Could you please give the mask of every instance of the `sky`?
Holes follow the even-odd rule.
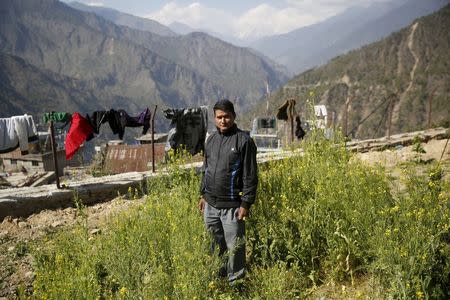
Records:
[[[254,39],[270,35],[286,33],[295,29],[319,22],[339,13],[352,6],[359,5],[367,6],[375,2],[386,2],[392,0],[263,0],[144,0],[76,0],[85,4],[112,8],[130,14],[155,20],[165,25],[175,22],[183,23],[193,28],[206,30],[241,39]],[[68,3],[74,0],[63,0]]]

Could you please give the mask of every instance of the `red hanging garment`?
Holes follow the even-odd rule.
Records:
[[[69,161],[78,150],[83,142],[93,133],[93,128],[87,120],[79,114],[80,113],[75,112],[72,117],[71,125],[65,141],[66,157]]]

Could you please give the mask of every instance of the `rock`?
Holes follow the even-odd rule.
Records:
[[[28,223],[26,222],[19,222],[18,225],[19,228],[26,228],[30,227]]]
[[[6,216],[2,222],[2,224],[11,223],[13,222],[13,218],[10,216]]]
[[[13,246],[9,246],[11,247],[8,247],[7,251],[10,252],[14,251],[15,247]]]
[[[9,232],[6,230],[2,231],[0,233],[0,239],[2,239],[6,237],[7,237],[7,236]]]
[[[56,221],[51,224],[51,227],[55,228],[60,226],[63,225],[64,222],[60,220]]]
[[[95,228],[96,229],[92,229],[90,232],[91,236],[92,235],[100,234],[101,233],[101,229]]]
[[[35,275],[34,276],[34,272],[30,271],[28,272],[27,272],[24,274],[25,278],[30,279],[34,279]]]

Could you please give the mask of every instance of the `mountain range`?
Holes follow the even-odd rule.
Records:
[[[140,112],[144,107],[156,104],[161,108],[210,105],[220,98],[228,97],[234,101],[238,111],[245,112],[251,109],[252,114],[245,113],[242,120],[249,125],[251,116],[265,114],[265,101],[261,102],[266,90],[266,81],[272,91],[286,83],[288,70],[263,54],[285,47],[309,46],[308,55],[300,47],[289,65],[294,68],[296,63],[310,66],[323,63],[335,52],[342,53],[375,39],[379,39],[414,16],[435,9],[450,1],[438,0],[423,1],[411,0],[383,3],[367,8],[353,8],[328,20],[279,37],[268,38],[268,50],[261,53],[250,48],[237,47],[202,32],[182,34],[154,21],[129,15],[107,8],[91,7],[76,3],[67,4],[54,0],[3,0],[0,5],[0,117],[26,113],[38,114],[52,110],[62,110],[86,112],[112,108],[122,108],[132,113]],[[321,67],[309,70],[297,76],[272,95],[270,100],[272,112],[288,97],[297,97],[300,111],[306,111],[305,99],[324,104],[336,113],[338,124],[342,123],[345,102],[349,101],[349,130],[358,137],[368,137],[385,134],[386,127],[386,104],[378,101],[396,93],[393,127],[396,132],[423,128],[426,121],[426,100],[433,97],[433,122],[440,123],[449,118],[448,98],[449,42],[448,5],[438,13],[420,20],[381,41],[337,57]],[[168,124],[159,113],[156,127],[166,131]],[[380,107],[370,118],[359,124],[375,107]],[[315,96],[309,99],[311,90]]]
[[[78,2],[70,2],[69,5],[74,8],[80,10],[94,13],[119,25],[127,26],[135,29],[148,31],[159,35],[166,36],[185,35],[196,32],[202,32],[236,46],[245,47],[249,44],[247,41],[228,35],[218,33],[207,29],[193,28],[183,23],[175,21],[166,26],[156,21],[147,18],[143,18],[118,11],[110,8],[99,6],[88,5]]]
[[[348,110],[347,133],[355,138],[370,138],[387,135],[389,110],[393,111],[391,133],[420,130],[427,128],[429,111],[428,106],[431,102],[431,126],[448,126],[450,116],[450,4],[435,13],[415,20],[410,25],[380,41],[349,52],[333,59],[326,65],[306,71],[290,80],[284,87],[273,93],[269,99],[270,107],[269,115],[275,115],[278,108],[289,98],[297,99],[296,109],[303,119],[311,119],[311,107],[313,103],[326,105],[330,115],[335,114],[335,128],[345,127],[345,111]],[[254,116],[267,114],[265,103],[260,103],[249,115],[247,122]]]
[[[416,18],[430,14],[448,4],[448,0],[398,0],[386,2],[377,2],[367,7],[359,6],[351,7],[342,13],[318,23],[295,30],[285,34],[270,36],[261,39],[249,45],[253,48],[288,68],[294,74],[298,74],[310,68],[325,64],[332,58],[362,46],[379,40],[409,24]]]
[[[266,80],[272,88],[281,86],[287,79],[283,67],[244,48],[236,47],[203,33],[195,33],[182,36],[173,34],[165,36],[116,24],[95,14],[78,10],[56,0],[5,0],[0,2],[0,52],[2,56],[2,75],[4,88],[0,94],[2,103],[17,103],[6,110],[1,110],[0,115],[25,113],[41,109],[64,110],[75,106],[79,109],[108,109],[114,106],[136,113],[153,104],[158,104],[160,108],[175,107],[193,107],[215,103],[218,98],[227,97],[235,100],[238,108],[244,110],[257,103],[264,94]],[[39,86],[25,79],[40,77]],[[15,81],[23,79],[22,85]],[[32,102],[41,104],[36,107]]]
[[[107,7],[88,5],[78,2],[69,2],[68,5],[78,10],[95,13],[95,14],[108,20],[118,25],[125,26],[136,29],[146,31],[157,34],[163,36],[176,36],[177,34],[168,27],[154,20],[139,17],[118,11]]]

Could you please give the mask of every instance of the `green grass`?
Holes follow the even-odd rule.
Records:
[[[144,204],[111,216],[98,235],[90,235],[81,213],[79,225],[31,248],[36,272],[33,297],[46,299],[110,299],[288,299],[309,297],[322,286],[353,285],[360,278],[372,278],[374,283],[369,290],[359,291],[357,297],[416,298],[444,299],[449,296],[447,288],[450,284],[449,210],[446,203],[450,193],[449,184],[442,179],[442,170],[433,163],[425,175],[411,174],[405,171],[401,179],[406,188],[399,193],[391,191],[391,185],[383,169],[368,167],[353,157],[339,141],[327,141],[317,134],[304,143],[304,156],[261,165],[258,198],[247,221],[247,253],[249,272],[239,289],[230,287],[224,282],[215,278],[221,258],[209,253],[210,238],[205,231],[202,219],[197,209],[199,178],[192,170],[171,169],[170,176],[150,179]]]

